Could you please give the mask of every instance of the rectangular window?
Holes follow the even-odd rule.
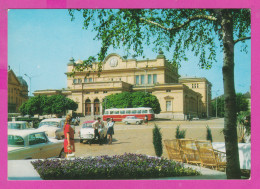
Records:
[[[107,91],[103,91],[103,93],[107,93]]]
[[[112,111],[110,111],[110,115],[114,114],[114,112]]]
[[[135,77],[135,81],[138,86],[139,83],[139,75],[136,75]]]
[[[82,83],[82,79],[78,79],[78,82],[79,84]]]
[[[166,101],[166,111],[172,111],[171,105],[171,101]]]
[[[89,78],[89,82],[93,82],[92,78]]]
[[[142,113],[145,114],[147,113],[147,110],[142,110]]]
[[[87,83],[88,81],[88,79],[86,78],[84,78],[84,83]]]
[[[93,93],[97,94],[100,92],[96,91]]]
[[[156,84],[157,82],[157,74],[153,74],[153,84]]]
[[[126,111],[122,110],[121,109],[120,114],[125,114],[125,112]]]
[[[136,110],[132,110],[131,112],[132,114],[136,114]]]
[[[130,110],[126,110],[126,114],[130,114],[132,112]]]
[[[104,115],[108,115],[110,113],[107,111],[105,111]]]
[[[148,74],[148,84],[152,84],[152,75],[150,74]]]
[[[144,85],[145,83],[145,76],[143,75],[141,75],[141,84]]]
[[[166,92],[171,92],[171,90],[166,90]]]
[[[137,110],[137,114],[141,114],[141,110]]]
[[[115,111],[115,114],[119,114],[119,111]]]
[[[77,79],[73,79],[73,83],[75,84],[79,81]]]

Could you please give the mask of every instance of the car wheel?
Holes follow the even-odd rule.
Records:
[[[125,124],[127,125],[128,123],[126,120]]]
[[[138,125],[141,123],[138,121],[135,123]]]
[[[59,158],[65,158],[66,156],[66,155],[64,151],[64,147],[60,153]]]
[[[83,143],[83,139],[80,139],[80,143]]]

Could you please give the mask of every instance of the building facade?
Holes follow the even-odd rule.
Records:
[[[82,63],[81,59],[75,62],[72,57],[67,65],[67,90],[53,90],[35,91],[34,95],[44,94],[49,95],[54,94],[62,94],[78,103],[78,108],[77,113],[81,113],[85,116],[89,116],[102,115],[105,108],[102,106],[102,102],[105,101],[106,96],[116,93],[120,93],[126,91],[130,92],[141,91],[147,92],[153,94],[158,98],[162,111],[157,117],[171,118],[172,119],[181,120],[185,119],[189,115],[197,117],[207,116],[207,110],[209,106],[208,101],[210,98],[211,93],[205,93],[205,90],[210,92],[211,84],[204,78],[193,78],[195,80],[179,79],[178,68],[175,67],[166,60],[164,55],[160,53],[155,60],[148,60],[124,59],[116,54],[111,54],[107,56],[102,65],[102,71],[99,77],[97,72],[89,72],[85,70],[81,72],[76,72],[74,77],[70,77],[68,73],[71,73],[76,64]],[[98,66],[97,62],[92,64],[92,70],[97,70]],[[196,84],[197,88],[192,88],[192,84]]]
[[[20,76],[17,77],[14,72],[10,69],[8,71],[8,113],[17,113],[19,112],[19,108],[22,104],[28,100],[28,86],[25,80]]]

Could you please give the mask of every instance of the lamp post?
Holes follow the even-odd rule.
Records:
[[[26,74],[23,74],[29,78],[30,84],[29,94],[31,97],[31,78],[33,77],[31,77]]]

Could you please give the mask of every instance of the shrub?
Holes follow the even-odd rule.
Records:
[[[206,132],[207,130],[206,136],[206,140],[210,140],[212,142],[213,141],[212,136],[211,130],[207,124],[206,129],[207,129]]]
[[[155,124],[153,131],[153,143],[156,155],[156,156],[161,157],[161,156],[163,152],[162,139],[162,135],[160,131],[160,127],[159,129],[158,126]]]
[[[185,137],[186,133],[186,130],[180,130],[180,125],[178,125],[176,129],[176,136],[175,134],[176,139],[186,138]]]
[[[42,179],[47,180],[79,180],[102,179],[136,179],[151,178],[166,177],[187,176],[200,175],[200,173],[190,168],[184,168],[183,164],[170,160],[164,158],[150,157],[145,155],[137,154],[132,154],[128,154],[111,156],[103,156],[83,158],[69,159],[49,159],[32,161],[32,164],[39,174]]]

